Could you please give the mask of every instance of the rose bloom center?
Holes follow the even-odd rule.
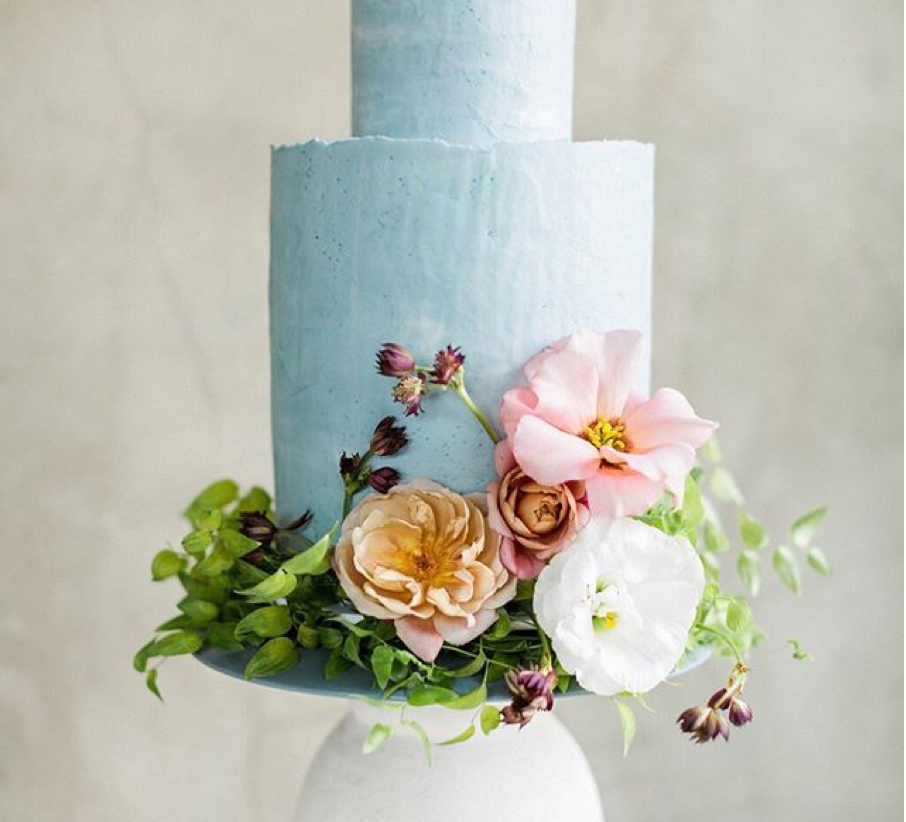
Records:
[[[554,530],[561,523],[563,516],[563,502],[557,494],[549,492],[522,493],[516,502],[515,512],[518,518],[535,534],[544,535]]]
[[[456,560],[458,549],[441,538],[434,538],[429,534],[422,532],[420,536],[408,535],[402,538],[396,534],[393,539],[396,549],[391,557],[387,557],[387,564],[403,574],[429,587],[441,588],[456,581],[455,572],[459,566]]]
[[[585,438],[597,448],[606,446],[611,447],[618,451],[628,451],[630,446],[626,431],[626,425],[617,419],[607,420],[599,419],[592,425],[587,426],[585,430]]]

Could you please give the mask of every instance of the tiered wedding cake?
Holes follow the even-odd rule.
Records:
[[[334,522],[342,493],[335,470],[340,450],[357,448],[381,416],[392,412],[387,382],[374,376],[373,352],[390,339],[401,339],[420,352],[432,352],[450,343],[463,347],[469,369],[482,375],[472,394],[480,406],[494,411],[504,391],[519,382],[519,369],[536,351],[579,328],[650,330],[653,147],[633,142],[570,142],[575,0],[352,0],[353,138],[330,143],[318,141],[273,149],[270,288],[273,420],[277,504],[284,517],[311,508],[318,533]],[[396,463],[406,477],[426,476],[458,492],[481,491],[493,477],[490,441],[456,403],[440,403],[410,424],[418,433]]]

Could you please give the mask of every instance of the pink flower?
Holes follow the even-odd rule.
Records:
[[[584,481],[590,513],[595,516],[618,517],[644,513],[667,490],[681,501],[685,477],[694,465],[696,449],[709,439],[717,424],[698,417],[680,392],[664,387],[647,399],[632,390],[632,380],[642,349],[642,334],[623,330],[604,333],[581,331],[550,346],[524,366],[529,387],[512,389],[504,395],[500,415],[508,440],[514,456],[521,469],[541,485],[552,486]]]

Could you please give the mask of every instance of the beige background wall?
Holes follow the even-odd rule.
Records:
[[[151,626],[169,613],[173,593],[147,583],[147,562],[164,541],[182,536],[176,512],[198,485],[220,474],[270,483],[266,293],[269,144],[345,135],[348,129],[347,4],[338,0],[156,0],[0,0],[0,378],[2,382],[0,576],[0,818],[14,822],[286,819],[312,751],[342,710],[340,704],[239,685],[183,659],[162,671],[166,708],[145,693],[128,660]],[[654,696],[657,716],[643,718],[632,756],[620,759],[617,721],[605,701],[571,702],[559,712],[584,745],[602,787],[610,820],[893,820],[902,818],[901,246],[901,7],[895,0],[698,0],[587,0],[580,2],[576,136],[634,137],[658,143],[655,382],[680,385],[702,412],[722,420],[724,449],[774,533],[806,506],[827,501],[833,509],[823,539],[837,572],[827,583],[810,575],[801,601],[769,584],[760,610],[774,643],[757,657],[749,693],[758,721],[730,743],[695,749],[669,726],[679,709],[705,695],[723,672],[714,667]],[[795,635],[817,656],[810,665],[792,662],[783,642]]]

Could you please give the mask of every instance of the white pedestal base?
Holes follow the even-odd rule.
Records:
[[[409,730],[401,727],[375,754],[362,754],[362,744],[369,727],[376,721],[395,725],[397,712],[356,702],[318,750],[305,780],[295,819],[301,822],[495,822],[605,822],[595,781],[582,751],[569,732],[552,714],[540,714],[522,731],[503,726],[486,738],[479,730],[468,742],[447,748],[433,748],[434,765],[428,765],[417,737]],[[465,728],[472,713],[433,708],[407,709],[406,717],[419,720],[434,742],[453,737]]]

